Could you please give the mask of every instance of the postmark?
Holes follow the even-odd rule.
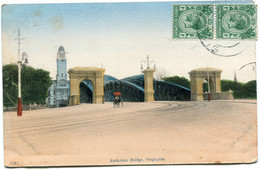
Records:
[[[257,24],[256,19],[256,5],[217,5],[216,8],[216,38],[219,39],[256,39],[256,28]]]
[[[221,41],[209,40],[205,40],[201,39],[200,42],[203,47],[212,54],[217,56],[224,57],[233,57],[238,55],[242,53],[245,51],[249,44],[247,42],[243,41]]]
[[[188,5],[182,4],[173,4],[173,39],[199,39],[198,33],[201,37],[208,39],[213,39],[213,5],[207,5],[187,4]]]

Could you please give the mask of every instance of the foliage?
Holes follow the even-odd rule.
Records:
[[[257,90],[257,85],[256,80],[254,80],[247,82],[243,87],[245,92],[244,94],[245,98],[255,98],[257,97],[257,93],[256,88]]]
[[[188,79],[184,77],[174,76],[170,76],[172,77],[166,77],[162,78],[164,81],[177,84],[184,87],[189,88],[190,88],[190,83]]]
[[[246,83],[236,82],[235,82],[231,80],[221,80],[221,90],[223,91],[227,91],[232,90],[234,98],[239,99],[254,99],[257,97],[256,88],[256,80],[250,81]],[[163,80],[169,82],[177,84],[187,88],[190,88],[190,83],[188,79],[184,77],[174,76],[170,76],[172,77],[164,77]],[[207,82],[204,82],[203,85],[203,92],[209,91],[208,90],[208,86]]]
[[[48,89],[51,84],[51,80],[49,72],[42,69],[36,69],[32,67],[23,65],[22,68],[21,75],[21,85],[22,103],[25,104],[44,104],[48,94]],[[18,90],[17,83],[18,85],[18,69],[17,65],[13,64],[3,65],[3,91],[4,99],[3,97],[4,105],[5,106],[16,106],[17,104]]]
[[[16,106],[17,99],[18,95],[17,91],[18,71],[17,65],[13,64],[11,64],[3,66],[2,72],[3,80],[3,102],[4,106]]]
[[[164,70],[158,69],[157,69],[155,73],[155,78],[156,80],[160,80],[160,81],[164,79],[162,78],[164,78],[166,73],[165,72]]]
[[[221,85],[222,91],[227,91],[232,90],[234,98],[251,98],[255,99],[256,97],[256,80],[250,81],[245,84],[240,82],[236,82],[229,80],[221,80]]]

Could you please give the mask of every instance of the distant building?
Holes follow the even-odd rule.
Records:
[[[48,96],[46,102],[47,107],[60,107],[67,106],[69,103],[70,83],[68,79],[67,81],[67,65],[66,54],[65,50],[63,46],[60,46],[57,53],[57,60],[56,58],[57,64],[57,71],[56,80],[53,80],[51,85],[48,90]]]

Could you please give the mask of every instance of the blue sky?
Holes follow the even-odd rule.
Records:
[[[55,20],[63,22],[61,27],[67,31],[74,31],[88,33],[97,33],[124,32],[129,32],[134,31],[141,32],[145,31],[149,32],[158,31],[165,31],[169,30],[171,21],[171,2],[160,3],[142,3],[100,3],[78,4],[57,4],[23,5],[8,5],[3,7],[2,11],[3,25],[2,24],[3,31],[10,30],[17,30],[18,26],[21,29],[25,28],[25,31],[33,31],[30,33],[40,33],[37,31],[43,31],[44,29],[48,29],[48,31],[53,31],[53,28],[59,29],[55,24]]]
[[[72,68],[76,66],[92,66],[101,67],[101,65],[106,69],[105,73],[120,78],[140,74],[140,64],[149,54],[151,59],[155,61],[157,68],[157,72],[162,72],[168,76],[178,75],[189,78],[188,72],[199,67],[213,67],[223,69],[222,77],[226,79],[233,79],[234,73],[234,69],[238,69],[244,64],[255,61],[255,42],[250,42],[246,43],[244,52],[235,58],[224,58],[213,55],[203,48],[199,41],[175,41],[171,40],[171,18],[172,2],[137,2],[131,3],[95,3],[73,4],[37,4],[7,5],[2,8],[2,24],[3,64],[12,63],[17,62],[17,41],[13,40],[16,38],[18,27],[21,31],[22,37],[25,37],[21,46],[21,52],[25,51],[29,56],[29,62],[31,66],[45,69],[51,72],[51,76],[55,79],[56,71],[56,54],[60,45],[63,45],[67,53],[68,68]],[[244,82],[255,79],[255,73],[249,67],[242,71],[237,71],[238,80],[244,81]]]

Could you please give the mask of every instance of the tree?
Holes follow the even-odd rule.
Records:
[[[155,79],[160,81],[164,79],[163,78],[166,76],[166,72],[164,70],[158,69],[157,69],[155,73]]]
[[[231,80],[221,80],[221,90],[223,91],[227,91],[232,90],[234,98],[239,99],[254,99],[257,97],[256,86],[256,80],[250,81],[246,83],[236,82],[235,82]],[[170,77],[164,77],[163,80],[169,82],[177,84],[187,88],[190,88],[190,84],[189,80],[184,77],[174,76]],[[203,82],[203,92],[209,91],[208,90],[208,86],[207,82]]]
[[[166,77],[162,78],[164,81],[177,84],[184,87],[189,88],[190,88],[190,83],[188,79],[184,77],[174,76],[170,77]]]
[[[21,80],[22,92],[21,90],[22,96],[22,100],[23,104],[44,104],[48,94],[48,89],[51,84],[51,80],[49,72],[42,69],[36,69],[32,67],[23,65],[22,68],[21,72],[22,76]],[[18,79],[17,76],[18,70],[17,65],[13,64],[3,65],[3,78],[4,106],[16,106],[17,104],[17,93],[18,89],[17,84]]]
[[[227,91],[232,90],[233,92],[234,99],[235,98],[243,98],[243,86],[244,84],[240,82],[236,82],[231,80],[221,80],[221,87],[222,91]]]
[[[255,99],[256,97],[256,80],[250,81],[245,84],[240,82],[236,82],[229,80],[221,80],[221,85],[222,91],[227,91],[232,90],[234,98],[240,98],[240,99],[244,98],[248,98]]]
[[[3,74],[3,102],[4,106],[10,107],[12,106],[16,106],[16,104],[18,96],[17,88],[18,76],[17,71],[18,73],[18,69],[17,65],[13,64],[11,64],[3,66],[2,72]]]
[[[35,101],[32,97],[32,95],[31,91],[34,86],[34,81],[33,77],[36,70],[33,68],[29,66],[23,66],[22,69],[22,77],[21,81],[22,85],[22,98],[23,104],[28,104],[26,105],[33,104],[35,103]]]
[[[46,99],[48,95],[48,88],[50,87],[51,83],[51,79],[48,72],[42,69],[38,69],[34,72],[33,76],[33,80],[32,85],[34,86],[30,88],[31,95],[31,99],[37,104],[44,104]]]
[[[257,88],[256,84],[257,86],[256,80],[253,80],[248,82],[243,86],[244,90],[243,88],[245,98],[257,98],[257,95],[256,86]]]

